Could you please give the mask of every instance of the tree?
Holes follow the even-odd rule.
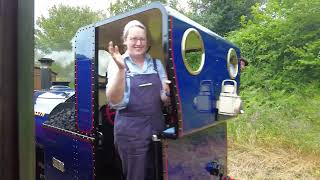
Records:
[[[243,86],[253,86],[257,88],[263,88],[269,91],[279,90],[287,92],[292,92],[301,88],[309,83],[314,83],[319,84],[320,68],[320,13],[319,9],[320,5],[320,0],[289,0],[283,1],[273,0],[269,0],[263,10],[259,4],[253,8],[254,19],[247,21],[243,19],[242,26],[240,30],[230,33],[228,39],[232,41],[240,47],[242,51],[242,55],[249,59],[250,65],[243,77],[244,77]]]
[[[52,68],[51,68],[54,72],[58,73],[57,79],[55,80],[60,81],[66,81],[70,82],[70,87],[74,87],[74,62],[71,62],[67,64],[64,66],[60,63],[57,62],[52,64]]]
[[[42,51],[47,53],[53,51],[67,50],[71,50],[71,40],[79,28],[97,21],[103,18],[104,14],[100,11],[95,12],[88,7],[73,7],[62,5],[57,6],[53,6],[49,11],[49,17],[42,16],[38,18],[36,22],[37,26],[35,30],[35,36],[36,48]]]
[[[236,0],[238,1],[230,0],[188,0],[192,10],[190,11],[189,15],[192,19],[196,19],[198,23],[199,23],[213,31],[223,36],[224,36],[229,32],[240,28],[240,20],[241,16],[245,16],[248,20],[252,18],[251,11],[251,7],[258,2],[262,0]]]
[[[113,4],[111,2],[110,6],[109,11],[111,14],[111,15],[115,15],[126,12],[127,11],[137,8],[141,7],[144,5],[146,5],[152,2],[161,2],[170,6],[174,8],[177,8],[178,2],[177,0],[127,0],[129,1],[123,0],[117,0],[117,2]]]

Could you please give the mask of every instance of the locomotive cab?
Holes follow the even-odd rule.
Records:
[[[168,47],[168,43],[164,43],[164,28],[162,12],[159,8],[151,8],[144,11],[129,16],[112,18],[97,24],[95,38],[96,42],[95,63],[97,64],[98,84],[98,88],[96,89],[98,102],[97,103],[99,111],[99,116],[98,127],[99,131],[103,137],[103,141],[101,145],[100,151],[97,151],[97,156],[101,156],[97,159],[109,159],[109,161],[98,160],[96,161],[101,163],[97,172],[102,176],[108,177],[105,164],[109,164],[112,166],[117,165],[119,166],[120,161],[114,149],[113,140],[113,127],[115,111],[108,106],[106,94],[106,85],[108,81],[107,77],[108,73],[108,67],[110,63],[114,63],[110,54],[106,51],[108,48],[108,43],[111,41],[118,46],[121,54],[125,52],[125,46],[123,45],[122,32],[125,25],[130,21],[135,19],[141,21],[147,28],[148,52],[153,58],[160,59],[165,68],[167,65],[166,48]],[[163,171],[162,155],[160,147],[154,147],[154,152],[153,156],[157,156],[158,158],[153,160],[158,168],[158,172],[156,176],[162,176],[162,172],[159,171]],[[174,129],[177,127],[176,122],[172,122],[173,118],[167,107],[163,109],[168,128],[174,127]],[[114,159],[105,158],[106,154],[110,154],[112,152]],[[171,134],[174,139],[177,134],[171,133]]]
[[[107,82],[107,65],[113,61],[107,51],[109,41],[113,41],[119,48],[121,55],[125,52],[122,37],[122,31],[126,23],[135,19],[140,21],[147,27],[148,53],[154,58],[160,59],[167,72],[168,79],[170,80],[171,106],[163,109],[166,122],[166,129],[160,134],[153,137],[154,142],[153,153],[154,166],[157,170],[154,179],[183,179],[190,175],[184,173],[188,169],[198,170],[198,173],[193,172],[193,177],[203,179],[210,178],[210,173],[204,174],[203,170],[204,166],[209,166],[215,163],[222,167],[216,175],[226,174],[226,127],[225,120],[236,116],[240,113],[241,100],[238,94],[239,78],[240,80],[238,61],[240,54],[239,49],[216,34],[189,19],[172,9],[156,3],[154,3],[144,8],[139,9],[129,13],[114,17],[96,24],[95,36],[96,52],[95,65],[99,75],[98,103],[100,112],[104,112],[107,106],[107,114],[106,119],[102,120],[111,123],[114,112],[110,112],[105,94],[105,85],[100,82]],[[205,157],[199,154],[200,150],[211,152],[215,158]],[[186,160],[191,156],[195,156],[194,162],[180,163],[182,159]],[[194,150],[185,150],[193,146],[187,141],[198,141],[198,145],[194,145]],[[208,162],[196,160],[196,158],[205,158]],[[204,164],[202,167],[195,167],[195,163]],[[178,172],[174,169],[183,166]],[[107,135],[111,131],[101,133]]]
[[[44,179],[122,179],[121,164],[113,143],[113,123],[115,111],[109,107],[106,92],[108,66],[113,60],[107,51],[109,40],[119,47],[120,53],[124,53],[125,49],[122,39],[122,31],[125,25],[132,20],[138,20],[146,26],[147,30],[149,48],[148,53],[154,58],[160,59],[166,71],[169,81],[171,105],[163,108],[166,123],[166,127],[162,133],[153,135],[153,157],[154,179],[207,179],[220,178],[227,173],[227,153],[226,120],[238,115],[240,111],[241,100],[238,95],[240,82],[239,65],[240,50],[235,46],[218,35],[174,10],[159,3],[151,3],[150,5],[86,26],[78,30],[75,36],[75,91],[74,96],[57,105],[42,119],[36,115],[36,119],[41,119],[42,126],[39,126],[39,144],[44,155]],[[72,126],[55,123],[60,121],[67,122]]]

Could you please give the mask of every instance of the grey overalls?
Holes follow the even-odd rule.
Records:
[[[149,149],[151,141],[152,134],[162,131],[164,128],[164,118],[162,113],[161,104],[160,92],[162,85],[159,77],[157,68],[154,58],[153,61],[154,68],[157,73],[151,74],[140,74],[129,77],[130,79],[130,92],[129,101],[126,108],[117,112],[115,119],[115,129],[114,127],[115,145],[118,150],[122,163],[123,172],[126,180],[144,180],[147,178],[147,174],[150,169],[151,162]],[[126,63],[127,73],[129,70]]]

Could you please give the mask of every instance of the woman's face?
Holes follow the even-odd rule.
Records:
[[[133,57],[140,57],[145,55],[147,48],[147,39],[145,30],[139,27],[135,26],[128,30],[128,34],[126,38],[124,40],[124,44],[127,46],[127,50],[130,56]]]
[[[240,69],[242,72],[245,68],[245,62],[241,60],[240,63]]]

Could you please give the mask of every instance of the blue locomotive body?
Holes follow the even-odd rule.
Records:
[[[227,60],[226,60],[229,49],[233,48],[237,50],[238,56],[240,56],[240,51],[233,45],[207,29],[191,21],[186,20],[182,17],[178,18],[171,15],[172,23],[172,41],[173,55],[175,66],[177,81],[177,85],[179,88],[179,96],[180,96],[183,124],[182,128],[183,133],[188,133],[203,127],[213,125],[217,121],[216,102],[218,100],[221,89],[221,82],[226,79],[230,78],[228,74],[227,65]],[[191,28],[196,29],[199,33],[203,40],[205,55],[204,66],[201,72],[196,75],[189,73],[185,67],[185,65],[181,51],[181,46],[184,33]],[[196,108],[190,105],[194,103],[194,98],[202,94],[202,101],[195,104]],[[207,85],[210,90],[206,90],[207,94],[201,92],[202,87]],[[234,79],[239,82],[239,75]]]
[[[155,179],[210,179],[226,175],[227,169],[227,148],[226,125],[225,120],[235,116],[239,113],[240,103],[240,98],[237,94],[240,80],[239,65],[240,50],[235,46],[213,32],[191,20],[174,10],[159,3],[153,3],[148,6],[89,25],[80,29],[75,36],[75,90],[66,89],[62,90],[52,90],[34,93],[36,134],[37,148],[37,178],[66,180],[77,179],[121,179],[121,167],[113,143],[113,112],[108,108],[105,90],[107,69],[105,65],[110,61],[110,56],[105,51],[110,40],[119,45],[120,51],[124,52],[124,47],[121,46],[121,31],[126,23],[134,18],[147,25],[151,56],[160,59],[166,69],[170,83],[171,99],[172,105],[164,110],[167,128],[162,134],[158,134],[154,140],[154,163],[156,168]]]

